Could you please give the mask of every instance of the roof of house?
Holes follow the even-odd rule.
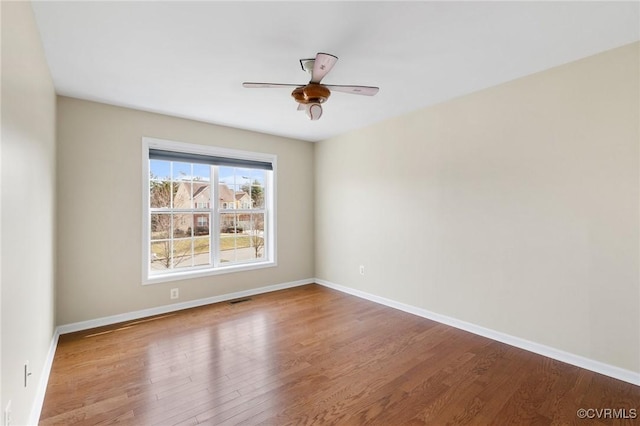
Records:
[[[194,199],[201,194],[206,195],[203,193],[207,192],[208,194],[209,186],[210,186],[208,182],[193,182],[193,197]]]
[[[231,202],[235,201],[235,196],[233,190],[224,184],[219,184],[219,199],[224,202]]]
[[[241,199],[248,194],[242,191],[236,193],[230,188],[225,184],[219,184],[219,188],[218,190],[219,196],[219,200],[223,202],[233,202]],[[209,182],[197,182],[193,181],[193,199],[201,195],[205,197],[209,195],[208,193],[210,186]],[[191,182],[180,182],[180,186],[184,187]],[[186,189],[188,193],[188,187],[184,189]]]

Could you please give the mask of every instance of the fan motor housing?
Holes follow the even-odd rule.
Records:
[[[294,89],[291,94],[294,99],[299,103],[306,104],[313,104],[315,103],[320,104],[325,102],[329,97],[331,93],[329,89],[324,86],[320,84],[314,83],[309,83],[308,85]]]

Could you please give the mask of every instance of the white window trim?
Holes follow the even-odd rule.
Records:
[[[276,188],[277,155],[272,154],[251,152],[205,145],[193,144],[148,137],[142,137],[142,186],[143,190],[142,203],[142,284],[146,285],[236,272],[253,270],[277,266],[277,252],[276,201],[277,197]],[[269,230],[267,242],[264,248],[265,260],[225,266],[211,266],[204,268],[181,271],[173,271],[169,273],[160,273],[150,274],[150,251],[149,195],[149,148],[208,155],[239,159],[269,162],[273,164],[273,172],[268,174],[264,189],[272,195],[265,202],[265,225]],[[219,245],[214,243],[214,235],[219,226],[219,214],[213,214],[212,221],[212,244],[211,251],[216,250],[215,256],[219,256]],[[211,206],[212,210],[216,203]]]

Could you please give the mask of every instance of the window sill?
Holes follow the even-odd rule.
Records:
[[[214,268],[203,269],[166,273],[159,273],[151,275],[145,273],[145,276],[143,276],[142,285],[150,285],[159,283],[183,280],[239,272],[268,268],[277,266],[276,261],[263,261],[254,263],[235,265],[225,266]]]

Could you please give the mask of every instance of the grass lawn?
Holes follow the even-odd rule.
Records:
[[[245,235],[227,234],[220,234],[220,249],[221,251],[251,247],[251,237]],[[205,253],[209,252],[209,237],[200,238],[196,237],[194,241],[194,253],[197,254]],[[175,254],[185,254],[191,251],[191,239],[186,240],[175,240]],[[158,259],[165,258],[167,247],[165,246],[165,242],[152,242],[151,247],[152,252],[156,255]]]
[[[237,236],[234,234],[221,234],[220,239],[220,250],[225,251],[223,250],[228,250],[236,248],[246,248],[250,247],[250,240],[248,236]]]

